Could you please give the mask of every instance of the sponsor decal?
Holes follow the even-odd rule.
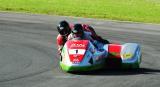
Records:
[[[133,56],[133,54],[131,53],[125,53],[124,55],[123,53],[123,58],[128,59],[132,58]]]
[[[74,64],[76,64],[80,63],[80,60],[78,58],[74,58],[73,61]]]
[[[80,61],[76,62],[75,61],[71,63],[75,64],[79,64],[81,62],[78,62]]]
[[[73,55],[72,60],[71,58],[72,63],[77,64],[79,64],[82,60],[80,55]]]
[[[85,45],[83,44],[71,44],[72,49],[74,47],[85,47]]]

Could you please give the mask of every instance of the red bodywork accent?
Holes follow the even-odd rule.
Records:
[[[63,37],[59,34],[57,37],[57,45],[60,46],[64,44]]]
[[[68,50],[73,50],[73,54],[69,54],[70,60],[72,63],[80,63],[83,59],[84,57],[85,51],[83,55],[83,52],[82,54],[80,53],[79,55],[78,50],[87,50],[88,45],[89,41],[87,40],[69,40],[71,41],[67,41],[66,45],[67,43],[68,52],[70,51]]]
[[[108,57],[106,61],[106,66],[109,68],[117,68],[121,67],[122,62],[121,57],[120,55],[122,46],[118,44],[109,44],[108,47],[108,53],[109,53]]]
[[[121,50],[121,45],[117,44],[109,44],[108,47],[109,54],[109,58],[121,58],[120,54]]]

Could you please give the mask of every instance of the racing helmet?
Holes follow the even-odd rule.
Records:
[[[83,28],[81,24],[75,24],[72,30],[73,35],[76,37],[81,37],[82,38],[84,34]]]
[[[58,27],[57,25],[58,32],[61,34],[59,35],[66,36],[69,34],[70,34],[71,30],[69,26],[69,23],[67,21],[63,20],[64,21],[60,21]]]

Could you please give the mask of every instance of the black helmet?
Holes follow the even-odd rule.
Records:
[[[84,33],[83,28],[81,24],[75,24],[73,30],[72,28],[72,33],[77,37],[82,37]]]
[[[63,20],[64,21],[61,21],[57,27],[59,33],[64,36],[68,35],[71,31],[70,26],[69,28],[69,23],[67,21]]]

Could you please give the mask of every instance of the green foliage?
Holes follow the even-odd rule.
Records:
[[[53,15],[57,15],[76,16],[93,18],[99,18],[108,19],[130,21],[145,22],[160,23],[160,1],[158,0],[0,0],[0,10],[3,11],[16,11],[34,13],[39,13]]]

